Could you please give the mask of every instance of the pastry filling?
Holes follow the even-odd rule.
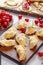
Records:
[[[29,4],[28,3],[24,3],[22,6],[22,9],[25,10],[29,10]]]

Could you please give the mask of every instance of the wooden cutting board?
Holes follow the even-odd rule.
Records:
[[[29,45],[29,40],[28,36],[26,36],[27,38],[27,55],[25,61],[22,62],[25,63],[29,62],[29,60],[35,55],[33,54],[37,54],[36,53],[40,48],[42,45],[42,43],[43,41],[39,40],[37,45],[36,49],[33,50],[35,51],[30,50]],[[9,56],[14,59],[18,61],[19,62],[20,62],[17,55],[16,50],[15,51],[14,47],[4,47],[0,46],[0,51],[2,52],[8,56]],[[23,18],[29,18],[30,19],[30,23],[27,24],[33,24],[33,22],[37,17],[28,16],[27,14],[27,16],[23,16]],[[11,14],[15,16],[14,17],[13,22],[14,20],[13,26],[15,27],[18,22],[18,18],[17,20],[18,16],[17,18],[18,14],[13,14],[15,13]],[[4,33],[0,36],[2,37]],[[6,31],[5,30],[5,32],[6,32]]]

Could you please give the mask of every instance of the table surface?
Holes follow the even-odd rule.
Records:
[[[36,52],[36,56],[35,54],[34,57],[26,64],[29,65],[43,65],[43,64],[41,64],[43,61],[43,59],[40,58]],[[1,56],[1,65],[17,65],[17,64],[11,61],[3,56]],[[39,51],[43,51],[43,47],[41,47]]]
[[[34,54],[34,56],[29,62],[29,63],[26,64],[28,65],[41,65],[41,64],[43,61],[43,59],[39,58],[37,52],[35,56]],[[1,65],[18,65],[12,61],[11,61],[3,56],[1,56]],[[42,48],[38,51],[43,51],[43,47],[40,47]],[[0,0],[0,2],[5,1],[3,0],[2,1]],[[43,64],[42,63],[42,65],[43,65]]]

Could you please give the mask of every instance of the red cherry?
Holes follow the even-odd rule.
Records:
[[[3,18],[10,19],[10,17],[5,15],[4,17],[3,15]]]
[[[27,18],[24,20],[27,22],[29,22],[29,19]]]
[[[6,14],[4,17],[3,15],[3,18],[7,18]]]
[[[21,28],[21,32],[24,33],[25,33],[26,29],[27,28]]]
[[[9,17],[9,14],[7,12],[6,15],[7,16]]]
[[[4,10],[1,11],[1,16],[4,16],[6,13],[6,11]]]
[[[6,11],[4,10],[2,10],[1,13],[6,13]]]
[[[1,13],[0,11],[0,18],[2,18]]]
[[[7,13],[6,16],[8,17],[12,16],[11,15]]]
[[[43,56],[43,52],[39,52],[38,54],[41,58]]]
[[[39,20],[39,21],[43,19],[41,17],[37,19]]]
[[[2,23],[5,22],[6,22],[6,18],[2,18]]]
[[[0,28],[2,26],[1,22],[0,24]]]
[[[5,29],[8,25],[8,23],[6,22],[4,22],[3,27],[5,27]]]
[[[2,19],[0,19],[0,23],[2,23]]]
[[[37,20],[35,20],[35,24],[37,25],[39,21]]]
[[[25,2],[24,6],[25,4],[25,6],[28,5],[29,7],[28,2]]]
[[[7,17],[6,22],[10,22],[10,19],[8,18]]]
[[[39,22],[39,23],[43,23],[43,19],[42,18]]]
[[[12,19],[12,15],[8,14],[6,14],[7,18],[11,19],[10,20],[11,22]]]
[[[12,15],[9,15],[10,21],[12,20]]]
[[[43,28],[43,23],[41,23],[40,25],[39,23],[39,27]]]
[[[28,2],[29,6],[31,3],[29,0]]]
[[[7,22],[7,23],[11,21],[10,20],[9,18],[3,18],[2,21],[2,23]]]
[[[21,19],[22,19],[22,15],[19,15],[18,18]]]

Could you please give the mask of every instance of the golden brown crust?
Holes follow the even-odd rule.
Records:
[[[0,45],[2,46],[11,47],[9,46],[14,46],[16,42],[14,41],[16,40],[7,40],[5,39],[1,40],[0,38]]]
[[[43,29],[40,30],[36,33],[38,37],[42,37],[43,39]]]
[[[26,47],[26,38],[24,33],[22,33],[16,36],[16,41],[19,43],[17,44],[24,46],[22,47]]]
[[[34,34],[37,30],[37,26],[33,25],[29,25],[26,30],[26,34],[30,35]]]
[[[17,31],[16,28],[12,27],[6,31],[2,37],[4,39],[8,39],[13,38],[16,34]]]
[[[24,48],[20,45],[16,45],[15,47],[18,55],[20,61],[24,61],[26,57],[26,48]]]
[[[30,49],[34,49],[35,46],[36,48],[38,41],[38,37],[35,35],[29,37],[30,39]]]
[[[26,23],[25,20],[19,20],[18,22],[17,29],[20,30],[21,28],[25,28],[26,27]]]

